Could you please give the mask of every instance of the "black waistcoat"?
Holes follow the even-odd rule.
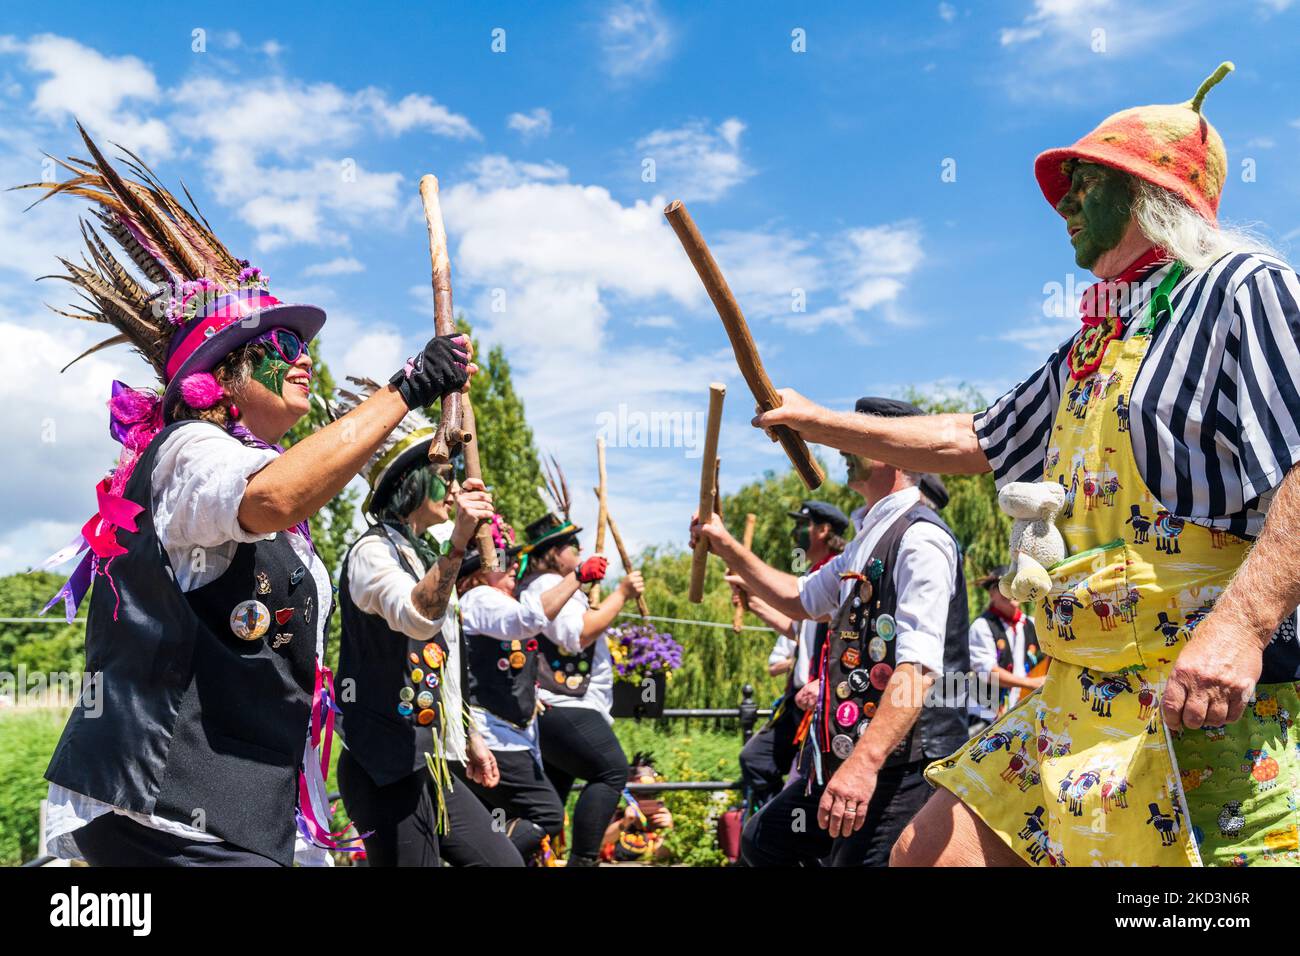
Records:
[[[361,611],[351,598],[349,582],[350,550],[342,566],[340,581],[341,642],[337,680],[339,706],[343,713],[343,735],[350,752],[376,784],[383,787],[427,767],[425,754],[436,754],[434,733],[441,734],[444,723],[442,688],[449,648],[440,630],[431,640],[415,640],[391,629],[381,616]],[[382,525],[375,525],[357,540],[352,549],[369,537],[388,537]],[[397,549],[398,561],[414,582],[422,578]]]
[[[101,577],[91,597],[86,628],[86,670],[94,680],[72,711],[45,775],[52,782],[110,805],[191,825],[286,865],[292,864],[299,771],[307,738],[315,672],[316,615],[322,612],[314,580],[283,532],[272,540],[239,544],[230,567],[216,580],[187,593],[181,591],[153,527],[151,474],[158,451],[171,432],[180,427],[217,427],[200,422],[180,422],[160,432],[142,456],[124,490],[124,497],[142,506],[135,533],[119,530],[116,538],[128,551],[112,560],[110,570],[115,588]],[[231,613],[243,602],[259,601],[266,616],[266,633],[249,641],[237,637]]]
[[[538,654],[539,641],[535,638],[504,640],[474,631],[472,627],[464,627],[462,645],[468,664],[467,696],[471,703],[502,719],[519,727],[525,727],[532,721],[535,711],[539,661]]]
[[[894,620],[898,599],[894,578],[900,545],[905,532],[918,522],[930,523],[952,534],[937,513],[919,504],[893,523],[877,542],[862,571],[869,578],[869,595],[865,600],[859,597],[868,588],[859,587],[837,612],[829,628],[821,670],[821,703],[814,732],[815,743],[823,752],[823,780],[828,780],[874,717],[896,662],[896,642],[887,625]],[[966,679],[970,670],[967,603],[964,576],[959,556],[952,600],[948,607],[944,641],[943,674],[937,675],[914,726],[884,762],[888,766],[946,756],[967,741]]]

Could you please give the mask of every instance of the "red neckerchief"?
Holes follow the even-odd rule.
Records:
[[[989,608],[1008,626],[1011,627],[1018,625],[1024,616],[1023,611],[1019,606],[1017,606],[1013,617],[1008,617],[1004,614],[996,607]]]
[[[1100,366],[1109,343],[1123,335],[1124,320],[1113,313],[1118,311],[1118,305],[1128,293],[1127,287],[1146,274],[1154,265],[1168,259],[1167,253],[1159,247],[1152,247],[1129,264],[1118,276],[1095,283],[1083,292],[1079,306],[1082,329],[1070,349],[1068,361],[1073,379],[1080,380],[1095,372]]]
[[[819,570],[822,566],[826,564],[836,556],[836,554],[832,552],[827,554],[824,558],[811,567],[807,573],[811,574]]]

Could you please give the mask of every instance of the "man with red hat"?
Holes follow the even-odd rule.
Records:
[[[836,414],[786,390],[782,407],[754,419],[759,428],[786,423],[811,440],[911,469],[953,473],[993,472],[997,482],[1059,482],[1065,504],[1057,520],[1069,556],[1050,570],[1051,590],[1035,605],[1038,638],[1051,663],[1044,685],[967,745],[926,772],[940,789],[900,837],[890,862],[900,865],[1183,865],[1285,862],[1299,820],[1291,794],[1300,783],[1300,761],[1290,737],[1300,665],[1295,626],[1300,491],[1300,277],[1257,239],[1217,224],[1217,212],[1228,163],[1222,140],[1200,112],[1206,93],[1233,68],[1225,62],[1186,103],[1129,109],[1113,115],[1072,147],[1045,152],[1035,163],[1039,185],[1065,223],[1077,263],[1103,279],[1083,296],[1081,327],[1030,377],[981,413],[895,418]],[[1171,640],[1162,620],[1180,624]]]

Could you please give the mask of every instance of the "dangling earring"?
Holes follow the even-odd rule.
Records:
[[[241,415],[238,405],[231,403],[229,407],[229,414],[232,421],[238,421]]]

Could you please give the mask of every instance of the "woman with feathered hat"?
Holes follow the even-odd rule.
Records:
[[[634,600],[645,588],[640,573],[632,569],[597,608],[591,608],[586,594],[578,590],[566,603],[560,614],[545,624],[539,634],[538,695],[544,709],[538,719],[541,755],[548,778],[564,802],[577,779],[586,781],[572,812],[572,834],[567,866],[597,866],[605,830],[621,796],[627,780],[627,758],[612,727],[613,666],[605,634],[628,600]],[[558,467],[549,479],[552,495],[565,517],[548,514],[527,528],[524,552],[527,563],[520,584],[522,594],[542,593],[580,567],[579,528],[568,519],[568,492]]]
[[[485,803],[507,814],[509,837],[526,860],[540,857],[547,866],[554,862],[546,851],[563,832],[564,806],[544,771],[539,747],[537,682],[539,663],[539,633],[564,610],[581,585],[603,579],[607,561],[599,556],[589,558],[550,584],[515,597],[520,563],[512,529],[502,526],[511,547],[501,552],[498,569],[485,568],[477,548],[470,550],[462,563],[457,584],[468,667],[468,690],[475,727],[491,749],[501,774],[497,787],[489,788],[469,777],[468,784]]]
[[[503,554],[508,548],[497,527],[490,494],[477,478],[458,485],[449,468],[436,469],[427,458],[437,427],[420,412],[414,410],[375,451],[363,473],[371,489],[362,507],[372,525],[349,549],[340,571],[339,598],[342,622],[338,677],[345,749],[338,764],[339,785],[348,814],[363,839],[370,866],[438,866],[443,860],[456,866],[523,866],[522,857],[467,785],[453,781],[450,769],[486,788],[496,787],[500,774],[494,756],[469,719],[462,669],[465,663],[454,587],[465,553],[481,521],[491,521]],[[340,389],[339,414],[355,409],[382,387],[373,381],[349,378],[359,391]],[[425,533],[436,527],[444,533],[432,542]]]
[[[787,390],[782,407],[754,419],[760,428],[786,423],[809,439],[913,469],[994,474],[996,482],[1057,483],[1063,505],[1057,522],[1070,556],[1050,569],[1051,589],[1037,605],[1035,623],[1041,649],[1052,658],[1045,683],[968,745],[926,770],[939,789],[898,839],[891,862],[904,865],[1161,865],[1289,864],[1300,819],[1293,793],[1300,787],[1300,757],[1289,734],[1300,707],[1295,611],[1300,599],[1300,398],[1300,277],[1257,239],[1218,223],[1219,200],[1229,169],[1222,138],[1201,112],[1206,95],[1233,67],[1225,62],[1183,103],[1123,109],[1072,146],[1046,151],[1034,163],[1040,190],[1063,222],[1077,264],[1102,279],[1083,294],[1080,326],[1033,375],[980,414],[884,419],[839,416]],[[854,754],[852,772],[827,800],[833,818],[875,785],[867,754]]]
[[[474,370],[464,338],[438,337],[352,414],[282,451],[275,443],[308,412],[312,362],[306,347],[326,320],[319,307],[282,303],[271,295],[261,272],[229,254],[203,219],[176,200],[133,155],[124,164],[136,178],[121,176],[82,131],[92,160],[69,159],[70,180],[32,187],[91,200],[102,231],[126,254],[118,259],[93,225],[83,226],[89,256],[81,265],[61,260],[87,304],[72,317],[108,323],[120,333],[97,347],[127,342],[147,359],[161,382],[158,393],[115,384],[109,405],[111,434],[124,445],[119,463],[97,487],[98,511],[56,560],[86,554],[60,594],[70,616],[93,581],[86,633],[87,686],[69,719],[45,775],[51,784],[48,838],[59,855],[84,857],[94,865],[289,865],[299,835],[318,847],[334,847],[324,785],[334,712],[332,677],[322,663],[324,633],[333,602],[327,570],[313,549],[307,520],[349,481],[408,412],[465,386]]]

